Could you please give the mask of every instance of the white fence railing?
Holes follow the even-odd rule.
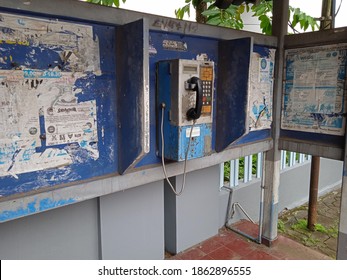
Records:
[[[227,185],[230,187],[234,187],[239,185],[241,183],[248,183],[255,179],[262,177],[262,163],[263,153],[257,153],[259,154],[250,155],[221,164],[221,187]],[[281,170],[311,160],[311,156],[299,153],[285,151],[281,151]]]

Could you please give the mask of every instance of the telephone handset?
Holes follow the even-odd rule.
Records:
[[[194,76],[193,77],[189,79],[186,83],[186,88],[187,90],[191,90],[196,92],[196,103],[195,108],[191,108],[187,111],[186,115],[188,120],[197,120],[201,115],[203,99],[203,87],[202,82],[198,77]]]

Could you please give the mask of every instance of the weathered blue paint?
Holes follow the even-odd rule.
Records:
[[[117,86],[118,94],[117,98],[118,108],[118,139],[119,143],[118,156],[118,170],[121,175],[137,164],[148,152],[145,145],[149,145],[145,134],[148,134],[149,124],[145,122],[149,115],[149,109],[146,105],[148,101],[147,89],[148,85],[148,31],[147,26],[143,20],[140,20],[117,28],[117,57],[116,72],[118,81]]]
[[[28,215],[33,214],[52,209],[62,206],[71,204],[77,201],[73,198],[68,199],[54,200],[50,198],[45,198],[47,199],[43,199],[38,202],[37,199],[29,203],[28,203],[26,207],[19,207],[15,210],[5,210],[1,212],[0,213],[0,222],[4,222],[23,217]]]
[[[44,188],[48,189],[56,185],[85,180],[104,175],[116,173],[118,168],[117,153],[118,137],[116,137],[116,125],[117,121],[116,108],[116,95],[114,90],[116,86],[115,63],[115,46],[116,38],[115,33],[116,27],[97,24],[81,23],[92,27],[94,39],[99,39],[100,53],[99,51],[101,73],[86,72],[83,77],[76,80],[73,90],[80,93],[76,94],[78,102],[95,101],[96,111],[98,141],[85,143],[81,145],[97,147],[100,156],[95,159],[88,150],[75,143],[48,146],[43,136],[37,146],[28,148],[23,158],[28,160],[32,154],[40,154],[51,148],[60,149],[62,155],[68,153],[72,160],[71,165],[54,169],[49,169],[19,174],[15,177],[9,175],[0,178],[0,196],[7,197],[17,194],[23,194]],[[64,63],[58,52],[64,50],[64,45],[51,48],[44,45],[32,45],[29,41],[26,45],[1,43],[2,56],[13,57],[12,63],[9,58],[5,63],[1,63],[0,70],[11,70],[16,65],[27,65],[23,71],[23,78],[28,79],[57,79],[61,77],[62,71],[69,71],[69,65]],[[44,116],[40,116],[40,135],[46,135]],[[5,164],[6,152],[0,148],[0,164]],[[25,13],[16,11],[19,21]],[[14,147],[14,151],[19,151],[19,147]],[[12,212],[7,215],[18,215]],[[0,32],[8,32],[2,28]],[[26,208],[21,211],[30,211]],[[61,68],[60,70],[51,70]]]
[[[164,148],[165,148],[164,155],[165,158],[177,161],[184,161],[186,156],[188,145],[190,145],[187,157],[188,160],[203,157],[208,155],[212,153],[211,146],[212,124],[205,124],[195,125],[193,131],[198,128],[200,132],[199,136],[195,136],[190,139],[187,135],[189,135],[190,130],[193,126],[185,126],[181,127],[175,126],[171,126],[167,124],[164,129],[164,139],[165,143]],[[161,146],[162,144],[160,139],[159,154],[161,157]]]
[[[217,108],[218,112],[216,122],[216,152],[222,151],[235,141],[249,132],[247,127],[248,119],[248,91],[250,66],[253,43],[251,38],[243,38],[241,39],[223,41],[219,42],[219,60],[218,71],[219,81],[217,88]]]
[[[39,211],[43,211],[55,208],[61,206],[67,205],[76,202],[76,199],[72,198],[68,199],[58,200],[56,201],[49,198],[45,198],[47,199],[42,199],[39,204]]]

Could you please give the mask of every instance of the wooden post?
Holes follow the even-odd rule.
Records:
[[[318,192],[319,181],[320,165],[320,157],[312,155],[311,168],[310,185],[309,198],[308,221],[307,225],[308,229],[314,231],[315,229],[315,225],[317,222],[317,214]],[[320,30],[332,29],[334,25],[333,18],[334,11],[333,10],[334,4],[333,6],[334,0],[322,0],[321,23]]]

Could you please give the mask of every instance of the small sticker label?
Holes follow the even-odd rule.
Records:
[[[196,137],[200,136],[200,127],[194,127],[192,133],[191,137]],[[186,137],[189,138],[190,136],[191,128],[187,128],[186,131]]]
[[[179,51],[187,51],[187,44],[186,42],[170,40],[163,40],[163,44],[162,44],[164,49],[168,50]]]

